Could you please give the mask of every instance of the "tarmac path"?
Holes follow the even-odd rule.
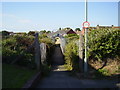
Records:
[[[70,76],[69,74],[70,72],[65,69],[63,65],[64,63],[63,55],[62,54],[61,50],[59,46],[58,45],[55,49],[54,53],[53,54],[53,69],[50,74],[49,77],[46,77],[41,80],[36,86],[36,88],[81,88],[81,89],[82,90],[82,88],[116,88],[118,86],[120,86],[120,82],[119,84],[118,81],[114,81],[102,80],[91,80],[83,79],[79,79],[75,77]],[[101,90],[103,89],[99,89]],[[113,89],[109,89],[111,90]]]

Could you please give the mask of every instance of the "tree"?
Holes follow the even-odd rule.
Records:
[[[46,33],[48,31],[44,30],[41,30],[40,33]]]
[[[30,35],[34,36],[35,34],[35,32],[34,31],[30,31],[29,30],[28,35]]]
[[[69,27],[65,27],[67,28],[61,29],[64,30],[73,30]]]
[[[62,30],[60,27],[59,30]]]
[[[2,31],[2,36],[5,37],[3,36],[8,36],[9,34],[9,32],[7,31]]]
[[[46,33],[51,33],[51,31],[47,31]]]
[[[81,31],[80,28],[76,28],[75,31]]]

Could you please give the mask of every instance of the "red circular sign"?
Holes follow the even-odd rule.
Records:
[[[86,22],[83,23],[83,27],[86,28],[88,28],[90,25],[90,23],[86,21]]]

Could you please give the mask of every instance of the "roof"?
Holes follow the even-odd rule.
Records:
[[[58,34],[62,35],[66,34],[71,30],[73,30],[71,29],[69,30],[59,30],[55,32],[47,34],[49,35],[47,36],[53,36]]]
[[[112,27],[115,28],[120,28],[120,27]]]
[[[98,26],[94,27],[88,27],[93,29],[102,28],[120,28],[119,26]]]
[[[48,34],[48,36],[53,36],[59,34],[65,34],[67,33],[63,30],[58,30],[60,31],[53,32]]]

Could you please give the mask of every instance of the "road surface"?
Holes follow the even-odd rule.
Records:
[[[41,80],[40,81],[36,86],[35,88],[115,88],[118,84],[119,87],[120,85],[118,82],[118,81],[101,80],[93,80],[83,79],[79,79],[75,77],[70,76],[69,74],[70,72],[65,69],[63,65],[64,63],[64,61],[63,56],[61,50],[59,46],[58,45],[55,49],[54,53],[53,54],[53,69],[50,74],[49,77],[46,77]],[[113,89],[109,89],[111,90]]]

